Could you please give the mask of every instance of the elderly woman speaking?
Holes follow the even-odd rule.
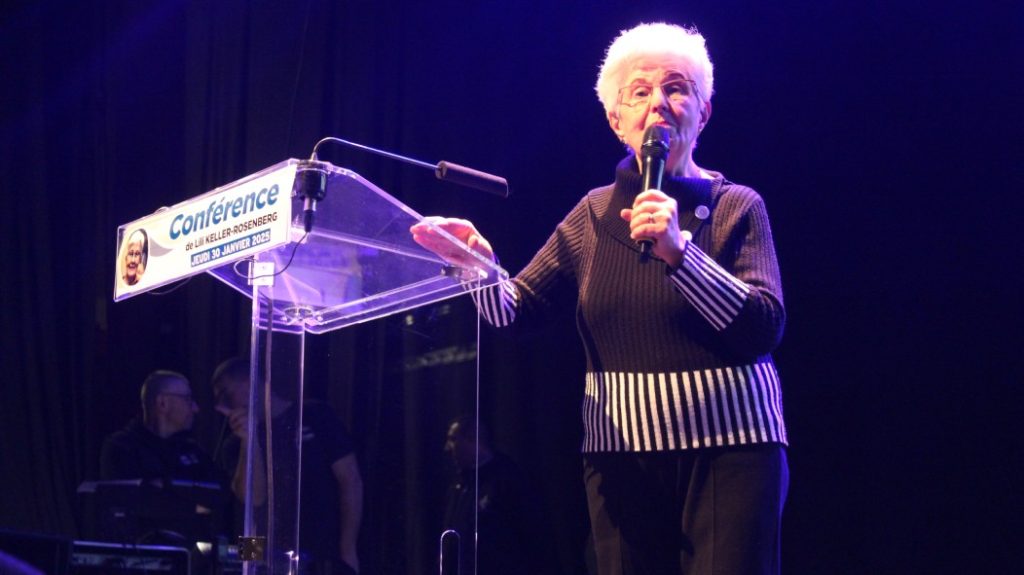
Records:
[[[588,367],[582,408],[584,475],[599,574],[778,574],[781,515],[789,483],[780,381],[770,354],[781,340],[785,316],[778,267],[765,206],[754,190],[731,182],[720,173],[700,168],[692,158],[697,139],[710,120],[714,72],[701,34],[669,24],[644,24],[622,33],[609,47],[595,87],[612,130],[631,152],[617,167],[614,184],[589,191],[565,218],[525,269],[512,279],[475,295],[477,307],[488,322],[500,327],[526,319],[542,318],[559,308],[574,306]],[[663,135],[664,177],[659,189],[643,189],[644,153],[653,126]],[[465,219],[429,218],[432,223],[459,238],[485,257],[495,257],[490,243]],[[444,256],[443,239],[423,223],[411,228],[416,242]],[[641,258],[641,242],[650,242],[651,259]]]

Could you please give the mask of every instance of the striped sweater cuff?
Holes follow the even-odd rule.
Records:
[[[510,280],[506,280],[471,293],[472,298],[479,312],[487,322],[497,327],[506,327],[515,320],[515,312],[519,296],[517,286]]]
[[[726,328],[739,313],[750,292],[750,287],[729,273],[691,242],[687,242],[679,269],[668,271],[668,276],[674,286],[716,330],[720,331]]]

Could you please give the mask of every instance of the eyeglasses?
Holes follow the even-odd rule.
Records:
[[[689,97],[697,94],[696,83],[692,80],[680,78],[666,81],[656,88],[661,89],[665,98],[673,104],[680,104]],[[619,89],[619,103],[631,107],[648,104],[656,87],[648,83],[634,83]]]

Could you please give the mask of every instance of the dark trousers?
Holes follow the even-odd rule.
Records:
[[[789,484],[789,476],[785,448],[775,443],[752,446],[646,453],[608,453],[584,454],[584,475],[599,575],[779,575],[781,516]]]

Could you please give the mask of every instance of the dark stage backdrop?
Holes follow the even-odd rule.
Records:
[[[210,413],[209,375],[219,360],[246,350],[247,301],[210,278],[199,277],[171,294],[111,303],[116,226],[290,157],[305,157],[319,137],[331,134],[428,160],[449,160],[509,177],[515,196],[503,201],[436,182],[429,173],[331,147],[321,157],[355,170],[422,212],[469,216],[492,241],[508,269],[517,271],[584,191],[609,181],[621,151],[591,90],[603,50],[620,28],[659,19],[700,26],[717,67],[714,115],[696,153],[698,163],[758,189],[769,206],[783,273],[789,322],[777,359],[782,374],[791,445],[792,484],[785,518],[784,569],[786,573],[1003,573],[1021,565],[1019,465],[1022,410],[1020,255],[1024,14],[1018,2],[674,2],[154,1],[6,2],[0,14],[0,161],[2,256],[0,447],[0,528],[74,536],[79,528],[73,490],[81,480],[97,476],[100,441],[135,413],[138,384],[152,368],[178,369],[191,377],[204,410],[196,433],[211,443],[220,424]],[[484,334],[484,409],[505,449],[527,464],[538,481],[563,573],[580,573],[586,527],[578,454],[582,360],[570,318],[524,341]],[[315,342],[320,386],[354,429],[365,462],[380,456],[390,429],[363,411],[398,357],[380,357],[378,369],[353,369],[352,357],[367,354],[402,327],[380,321]],[[367,568],[384,570],[397,539],[376,529],[373,510],[382,508],[369,484],[363,548]],[[450,308],[472,323],[467,305]]]

